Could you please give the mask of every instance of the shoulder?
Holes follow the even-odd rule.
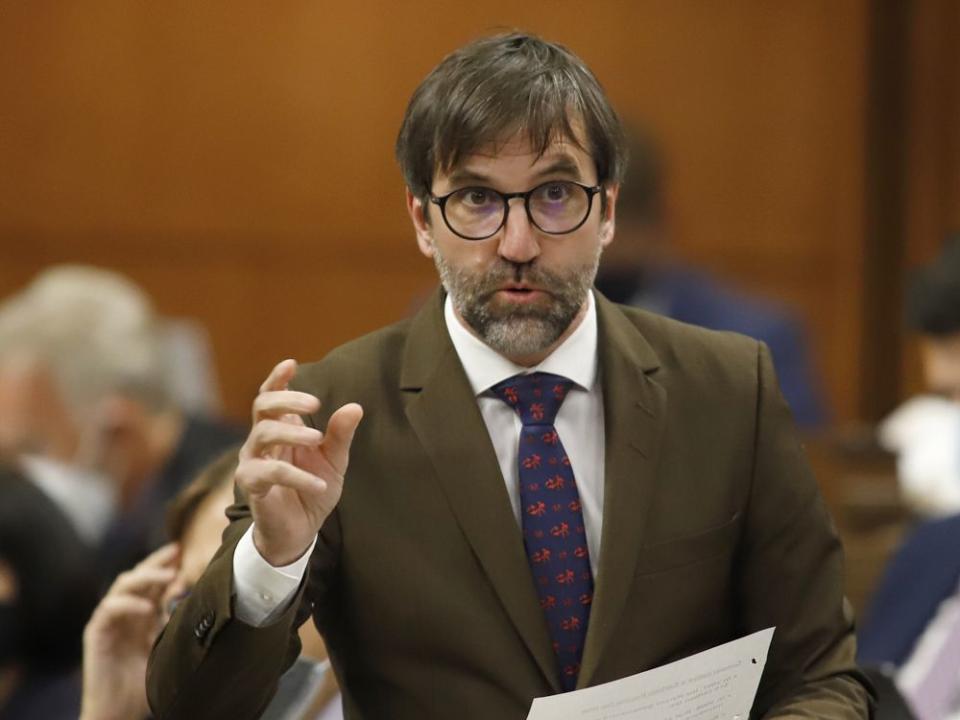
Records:
[[[352,401],[363,403],[382,395],[385,390],[397,388],[402,360],[411,322],[409,318],[352,340],[334,349],[319,361],[301,365],[291,385],[295,389],[314,394],[324,402],[335,399],[345,402]]]
[[[713,330],[690,324],[637,308],[613,305],[614,311],[620,313],[650,347],[663,374],[674,374],[690,379],[728,375],[755,375],[760,361],[766,350],[763,343],[740,333]]]

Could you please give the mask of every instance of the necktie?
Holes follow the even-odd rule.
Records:
[[[566,691],[574,689],[579,671],[593,594],[593,583],[580,500],[570,462],[554,426],[554,419],[573,382],[556,375],[539,372],[510,378],[492,387],[493,392],[517,412],[522,422],[519,444],[519,489],[524,544],[542,608],[545,614],[560,672],[561,684]]]
[[[957,703],[960,698],[960,613],[958,613],[946,638],[930,667],[929,671],[910,693],[910,703],[918,720],[941,720],[957,709]]]

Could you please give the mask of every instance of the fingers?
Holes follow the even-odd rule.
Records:
[[[155,551],[133,568],[117,576],[103,600],[121,597],[136,597],[144,600],[156,609],[156,604],[169,586],[176,579],[179,563],[179,546],[175,543],[170,543]]]
[[[316,448],[324,435],[316,429],[277,420],[261,420],[254,425],[241,451],[241,457],[244,459],[260,457],[276,446],[280,445],[297,447]]]
[[[288,358],[277,364],[271,371],[267,378],[262,384],[259,391],[262,393],[271,391],[286,390],[288,384],[296,372],[297,366],[296,360]]]
[[[97,613],[101,615],[106,619],[113,620],[121,618],[138,618],[146,620],[151,620],[157,616],[157,608],[156,604],[144,598],[131,595],[121,595],[113,597],[106,596],[97,609]]]
[[[321,445],[329,462],[337,473],[342,476],[346,473],[349,457],[350,447],[356,430],[363,416],[363,409],[358,403],[349,403],[339,408],[330,418],[328,422],[325,435]]]
[[[113,627],[115,623],[131,620],[156,618],[160,611],[159,600],[170,585],[175,581],[179,562],[179,545],[171,543],[155,551],[134,568],[119,575],[97,607],[86,629],[86,633],[92,637]]]
[[[250,495],[264,495],[275,485],[285,486],[307,495],[312,495],[325,492],[327,488],[326,481],[290,463],[280,460],[268,458],[251,458],[238,468],[236,475],[236,483]]]
[[[175,542],[171,542],[150,553],[146,558],[139,563],[137,567],[145,566],[154,567],[161,567],[170,566],[174,567],[179,564],[179,558],[180,548],[179,544]]]
[[[160,596],[168,585],[175,579],[177,571],[171,567],[139,567],[134,570],[119,574],[108,594],[119,595],[135,595],[145,597]]]
[[[297,415],[302,415],[316,412],[320,406],[319,400],[312,395],[302,392],[286,390],[278,390],[276,391],[263,391],[255,399],[253,405],[253,414],[254,422],[264,418],[278,419],[288,414]]]

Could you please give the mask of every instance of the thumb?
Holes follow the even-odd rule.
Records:
[[[356,430],[363,416],[363,409],[358,403],[349,403],[339,408],[329,419],[321,446],[325,449],[328,460],[337,472],[343,475],[347,469],[350,447]]]

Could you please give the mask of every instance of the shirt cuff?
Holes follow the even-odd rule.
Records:
[[[235,614],[238,619],[251,626],[260,627],[267,625],[285,612],[296,593],[305,574],[309,559],[316,543],[316,538],[300,558],[287,566],[274,567],[261,556],[253,541],[253,525],[251,524],[236,546],[233,557],[233,592],[235,596]]]

